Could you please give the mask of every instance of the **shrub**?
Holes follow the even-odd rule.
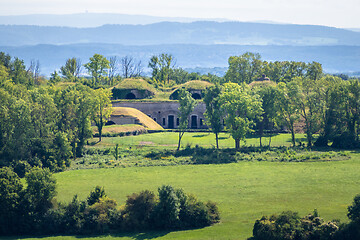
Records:
[[[114,216],[113,212],[117,211],[116,207],[117,203],[116,201],[105,196],[100,198],[97,202],[85,209],[84,215],[85,223],[84,229],[89,232],[101,233],[110,232],[110,226],[117,226],[121,224],[115,222],[111,222],[111,220],[115,220],[110,216]],[[114,218],[117,220],[119,220],[118,218]]]
[[[178,227],[179,225],[180,202],[173,187],[169,185],[165,185],[158,188],[159,202],[154,209],[153,214],[153,219],[155,226],[161,229],[172,229]]]
[[[301,219],[296,212],[289,211],[281,213],[280,215],[273,215],[269,217],[263,216],[260,220],[256,220],[253,230],[253,236],[249,239],[256,240],[291,240],[295,239],[304,240],[324,240],[331,239],[338,230],[339,223],[334,221],[330,222],[324,222],[324,220],[318,216],[317,211],[314,211],[314,214],[310,214],[302,218]]]
[[[349,219],[355,222],[359,222],[360,224],[360,194],[356,195],[354,198],[353,204],[348,207],[348,213],[347,215]]]
[[[106,194],[104,188],[99,186],[96,186],[94,190],[90,192],[89,197],[88,195],[87,202],[89,206],[90,206],[94,204],[100,200],[100,198],[106,197]]]
[[[150,227],[150,218],[153,211],[157,203],[156,195],[150,191],[146,190],[139,193],[134,193],[127,197],[125,208],[123,212],[124,219],[124,223],[127,229],[133,229],[139,230],[146,229]]]
[[[18,212],[17,210],[19,206],[21,198],[21,193],[23,186],[20,179],[17,174],[13,172],[11,168],[5,167],[0,169],[0,234],[5,234],[14,233],[19,230],[17,225],[18,219]]]
[[[13,163],[13,168],[15,173],[21,178],[25,177],[25,174],[30,171],[31,167],[29,163],[26,161],[17,161]]]

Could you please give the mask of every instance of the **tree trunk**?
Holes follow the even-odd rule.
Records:
[[[259,131],[260,149],[262,146],[262,139],[264,126],[264,122],[262,121],[260,124]]]
[[[215,133],[216,137],[216,145],[217,149],[219,149],[218,140],[218,133]]]
[[[268,146],[270,151],[271,146],[271,142],[272,138],[271,139],[272,136],[270,132],[269,143],[269,145]]]
[[[184,133],[185,132],[181,132],[180,130],[179,135],[179,137],[177,151],[181,150],[180,149],[181,143],[181,139]]]
[[[297,146],[296,145],[295,134],[293,127],[291,128],[291,132],[293,147]]]
[[[99,130],[99,142],[103,141],[102,140],[102,128],[97,129]]]
[[[239,150],[240,148],[240,139],[235,139],[235,146],[236,150]]]

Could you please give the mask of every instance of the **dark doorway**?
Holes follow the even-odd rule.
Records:
[[[169,115],[168,118],[168,127],[169,129],[173,129],[174,127],[174,116],[173,115]]]
[[[106,125],[105,126],[111,125],[115,125],[115,122],[114,122],[110,120],[104,124]]]
[[[135,94],[131,93],[128,93],[125,98],[128,99],[135,99],[136,98]]]
[[[191,129],[197,129],[197,117],[198,116],[195,115],[191,116]]]
[[[193,95],[192,93],[192,98],[197,99],[201,99],[201,95],[198,93],[194,93]]]

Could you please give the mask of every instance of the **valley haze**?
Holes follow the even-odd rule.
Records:
[[[45,14],[14,16],[0,16],[0,49],[9,54],[24,59],[25,63],[29,64],[31,60],[39,60],[41,67],[41,73],[48,76],[55,70],[59,70],[68,58],[75,57],[86,63],[93,54],[98,53],[108,57],[115,56],[122,57],[128,55],[142,61],[145,68],[151,56],[164,52],[173,54],[177,61],[177,67],[190,68],[198,67],[202,68],[227,67],[227,59],[231,56],[240,55],[247,51],[261,53],[263,60],[271,61],[302,61],[306,62],[317,61],[322,64],[325,71],[329,73],[351,73],[360,71],[360,32],[332,27],[309,25],[286,24],[255,22],[237,22],[224,19],[172,18],[137,15],[115,14],[88,14],[49,15]],[[106,24],[100,26],[96,24]]]

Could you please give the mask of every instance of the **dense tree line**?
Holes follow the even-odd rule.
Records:
[[[209,126],[216,135],[221,130],[222,120],[225,125],[225,130],[229,131],[234,139],[236,148],[240,148],[240,140],[244,140],[246,135],[256,131],[260,139],[260,146],[262,146],[262,137],[265,130],[271,132],[275,129],[286,129],[291,133],[293,146],[296,144],[295,133],[295,126],[299,124],[306,135],[308,147],[317,146],[326,146],[330,143],[337,148],[355,148],[360,146],[359,138],[360,102],[358,101],[360,94],[359,79],[350,79],[345,81],[338,77],[323,74],[321,65],[315,62],[307,64],[303,63],[287,62],[269,64],[261,60],[258,54],[247,53],[241,56],[229,58],[229,68],[225,76],[228,83],[208,88],[205,92],[204,101],[206,105],[206,111],[205,115]],[[258,78],[259,74],[264,74],[262,70],[264,66],[268,67],[273,64],[278,65],[279,69],[270,68],[280,73],[274,80],[279,83],[267,81]],[[315,134],[319,134],[318,139],[314,138]],[[269,146],[271,142],[270,137]]]
[[[114,232],[114,233],[144,230],[186,229],[204,227],[220,221],[219,211],[215,203],[210,201],[206,202],[199,201],[194,195],[187,194],[181,189],[175,189],[171,186],[163,186],[158,189],[158,195],[148,190],[133,194],[128,197],[124,206],[119,206],[115,200],[108,197],[103,188],[97,187],[91,191],[86,200],[82,201],[75,195],[70,203],[60,203],[56,201],[56,181],[48,169],[34,167],[25,175],[26,183],[26,188],[16,173],[9,168],[4,167],[0,169],[0,235],[25,234],[81,234]]]
[[[12,61],[10,56],[2,53],[0,59],[0,166],[12,166],[22,178],[26,171],[33,166],[47,167],[52,171],[60,171],[69,166],[71,158],[81,156],[87,140],[92,137],[91,121],[95,122],[100,132],[111,110],[110,91],[102,88],[93,89],[80,83],[46,84],[36,84],[32,76],[25,68],[24,63],[16,58]]]

